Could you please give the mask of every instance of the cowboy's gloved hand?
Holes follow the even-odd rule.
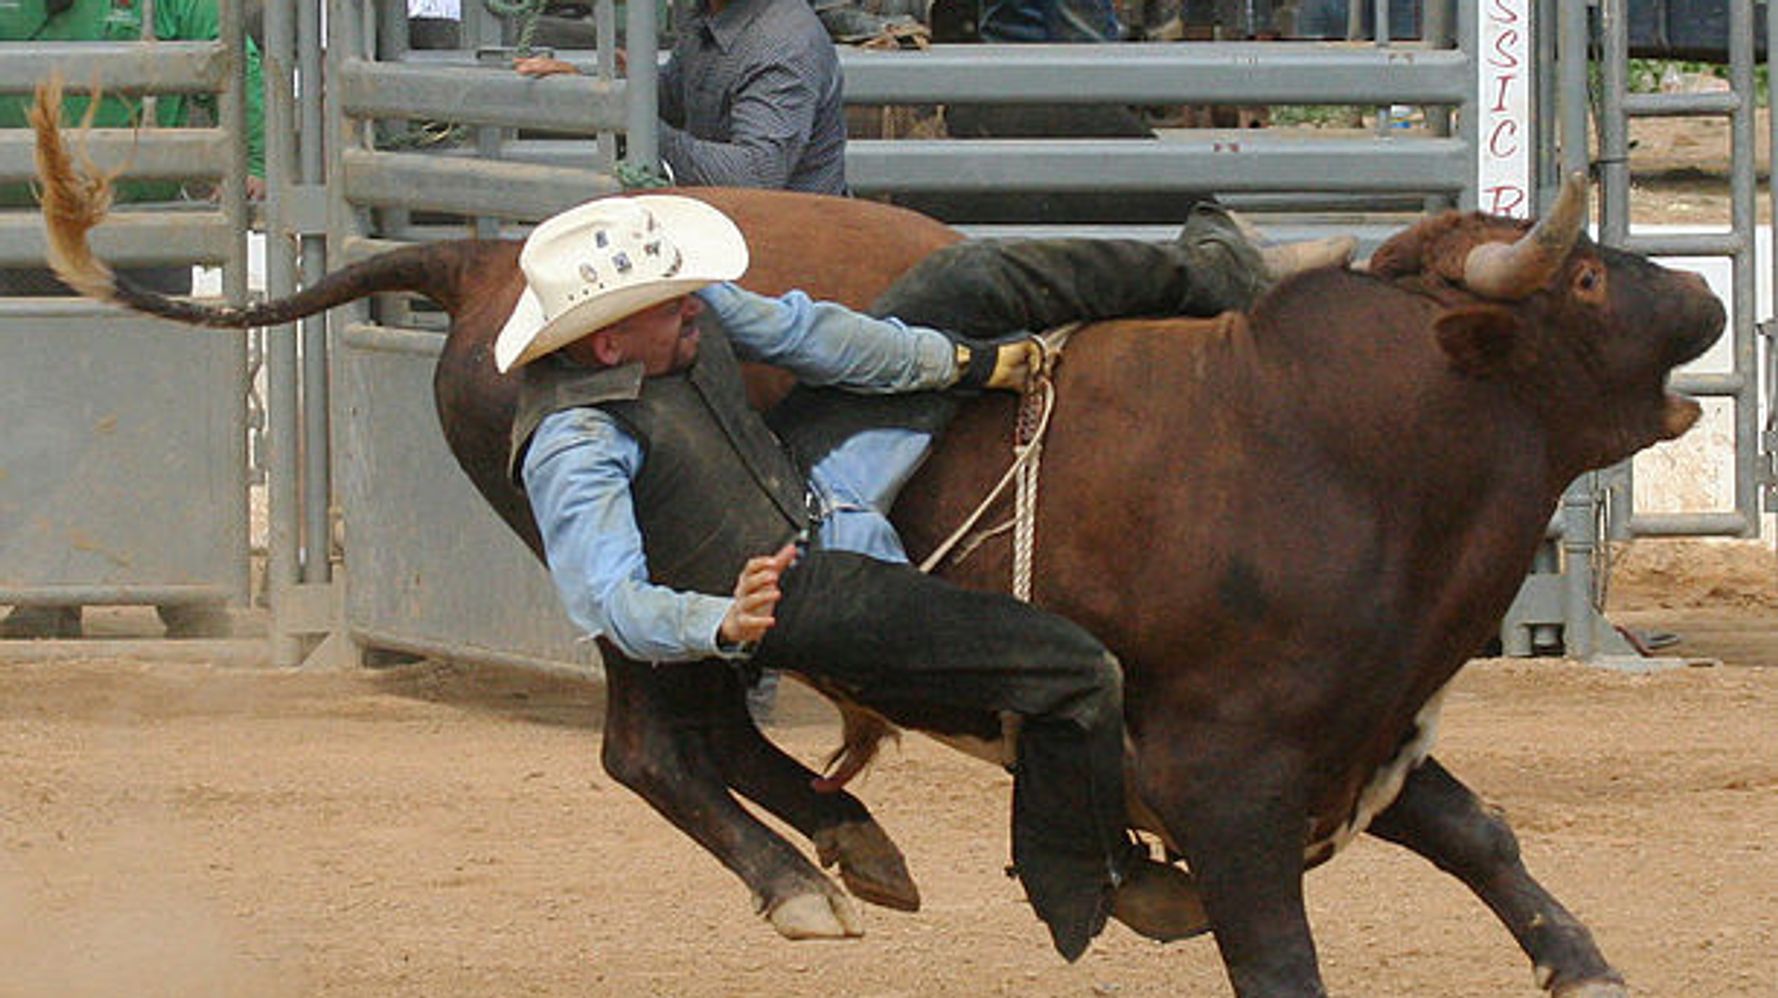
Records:
[[[1023,337],[998,344],[976,345],[958,344],[956,351],[960,375],[958,383],[959,387],[1008,390],[1022,392],[1030,391],[1044,361],[1042,349],[1034,338]]]
[[[1024,392],[1031,390],[1043,364],[1043,352],[1036,340],[1029,338],[1022,338],[1015,341],[998,345],[995,366],[984,387],[988,388]]]

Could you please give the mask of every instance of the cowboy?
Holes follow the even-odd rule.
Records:
[[[1165,891],[1175,868],[1150,860],[1125,829],[1121,672],[1114,657],[1078,625],[1003,595],[964,590],[910,567],[884,512],[930,442],[930,428],[857,432],[799,466],[745,399],[737,357],[783,366],[806,384],[872,394],[1022,388],[1040,355],[1028,337],[994,343],[960,342],[934,329],[869,316],[795,292],[774,299],[734,286],[749,262],[745,239],[730,219],[701,202],[669,194],[590,201],[540,224],[519,256],[528,285],[495,344],[498,369],[524,368],[509,467],[533,506],[554,583],[574,624],[638,662],[721,661],[800,672],[854,693],[893,720],[932,706],[1011,713],[1021,720],[1014,780],[1012,849],[1017,872],[1060,953],[1075,960],[1109,915],[1151,910],[1137,894]],[[1023,274],[1014,253],[991,249],[953,255],[977,275],[992,257]],[[1173,939],[1181,929],[1136,918],[1138,932]]]

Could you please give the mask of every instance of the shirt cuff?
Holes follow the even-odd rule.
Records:
[[[732,598],[694,594],[687,609],[687,633],[699,636],[696,651],[703,655],[731,660],[744,660],[750,656],[754,647],[753,643],[730,645],[723,641],[719,633],[721,622],[734,602]]]

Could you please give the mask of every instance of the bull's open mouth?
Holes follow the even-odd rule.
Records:
[[[1669,391],[1665,393],[1662,417],[1662,438],[1670,440],[1678,438],[1692,428],[1702,415],[1702,407],[1697,401],[1689,397]]]

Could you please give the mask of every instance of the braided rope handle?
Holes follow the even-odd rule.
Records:
[[[546,7],[548,0],[482,0],[486,9],[499,16],[513,18],[522,17],[515,47],[518,54],[523,55],[530,54],[532,50],[531,41],[534,36],[538,20]]]
[[[1075,322],[1053,329],[1036,338],[1044,356],[1032,390],[1022,400],[1015,427],[1014,458],[1010,466],[981,502],[948,537],[919,564],[920,571],[929,573],[941,564],[1015,480],[1020,481],[1020,492],[1029,498],[1028,507],[1015,496],[1015,509],[1025,509],[1024,514],[1015,513],[1015,594],[1021,585],[1018,575],[1020,541],[1016,531],[1025,530],[1023,599],[1027,599],[1030,587],[1030,567],[1034,544],[1036,468],[1055,402],[1053,371],[1064,343],[1083,323]],[[1030,519],[1030,523],[1020,527],[1020,519]]]

